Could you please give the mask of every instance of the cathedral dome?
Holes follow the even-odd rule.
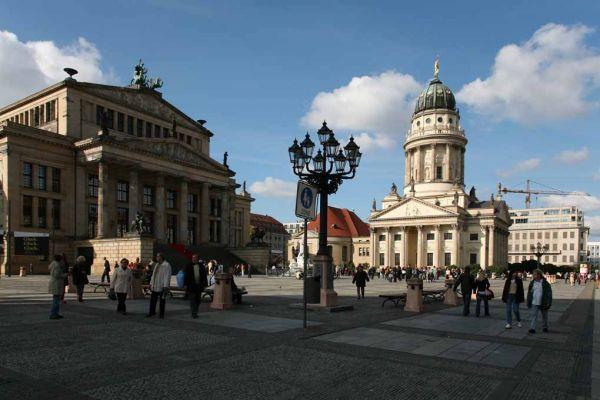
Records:
[[[430,81],[428,86],[423,90],[417,99],[414,112],[415,114],[426,110],[440,109],[444,109],[456,111],[456,103],[455,98],[451,90],[439,80],[437,76]]]

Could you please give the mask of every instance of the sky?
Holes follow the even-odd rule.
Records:
[[[245,180],[254,198],[253,212],[269,214],[283,222],[294,222],[295,178],[286,153],[294,138],[301,139],[308,130],[313,136],[324,119],[343,144],[354,134],[364,156],[355,179],[344,182],[329,204],[354,210],[361,217],[367,219],[373,197],[379,201],[388,193],[393,181],[402,188],[404,173],[403,142],[416,97],[432,76],[434,58],[440,57],[440,78],[455,92],[468,142],[465,162],[467,191],[473,185],[482,200],[495,193],[498,182],[509,188],[523,188],[527,178],[540,183],[532,185],[537,189],[555,188],[589,195],[533,196],[533,206],[580,205],[594,240],[600,239],[600,2],[594,1],[417,2],[373,1],[244,1],[132,0],[92,2],[82,1],[23,1],[3,0],[0,4],[0,106],[64,79],[63,67],[70,66],[80,71],[77,80],[126,86],[139,58],[144,60],[150,76],[163,78],[162,96],[194,119],[205,119],[212,133],[211,156],[220,161],[225,150],[239,183]],[[523,195],[509,195],[504,198],[513,208],[524,208]]]

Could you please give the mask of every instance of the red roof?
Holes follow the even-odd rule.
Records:
[[[328,223],[328,237],[362,237],[370,235],[369,225],[361,220],[354,212],[344,208],[328,207],[327,221]],[[319,232],[320,220],[320,215],[318,215],[316,220],[309,223],[308,226],[308,230]]]
[[[267,232],[283,234],[288,234],[283,224],[274,218],[270,216],[250,213],[250,225],[256,228],[262,228]]]

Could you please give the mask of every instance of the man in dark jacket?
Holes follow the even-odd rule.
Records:
[[[533,279],[530,284],[528,290],[527,302],[528,308],[533,308],[533,312],[529,334],[535,334],[536,332],[535,328],[537,323],[538,313],[541,312],[542,316],[542,322],[543,332],[548,332],[548,311],[552,304],[552,290],[550,285],[544,277],[542,271],[538,269],[533,271]]]
[[[104,268],[103,273],[101,277],[101,282],[103,283],[105,278],[106,278],[108,283],[110,283],[110,264],[106,257],[104,257]]]
[[[192,261],[186,266],[184,276],[184,289],[186,290],[190,303],[192,318],[198,318],[198,310],[201,299],[201,294],[205,287],[208,286],[207,275],[206,269],[204,263],[200,261],[198,255],[194,254],[192,257]]]
[[[512,314],[514,314],[517,320],[517,326],[521,328],[521,322],[519,305],[524,302],[524,291],[523,282],[517,271],[510,271],[504,285],[502,296],[502,300],[505,304],[506,318],[506,329],[512,329]]]
[[[463,316],[468,316],[470,313],[470,307],[471,295],[475,286],[474,280],[470,273],[470,267],[465,267],[463,272],[456,281],[454,285],[454,290],[455,292],[460,284],[462,294],[463,302]]]
[[[356,284],[358,300],[360,300],[362,295],[363,300],[364,298],[364,289],[366,285],[366,282],[370,280],[367,274],[363,269],[364,268],[360,265],[359,265],[356,273],[354,276],[352,283]]]

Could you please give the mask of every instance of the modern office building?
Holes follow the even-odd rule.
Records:
[[[547,245],[549,254],[542,255],[541,262],[564,266],[574,266],[587,262],[587,240],[589,232],[589,228],[585,226],[583,211],[575,206],[526,209],[510,209],[510,216],[512,223],[509,236],[508,251],[509,263],[515,263],[529,259],[535,260],[536,256],[532,254],[531,246],[536,246],[539,242],[542,246]]]
[[[587,243],[587,251],[588,263],[592,271],[600,269],[600,241],[591,241]]]

